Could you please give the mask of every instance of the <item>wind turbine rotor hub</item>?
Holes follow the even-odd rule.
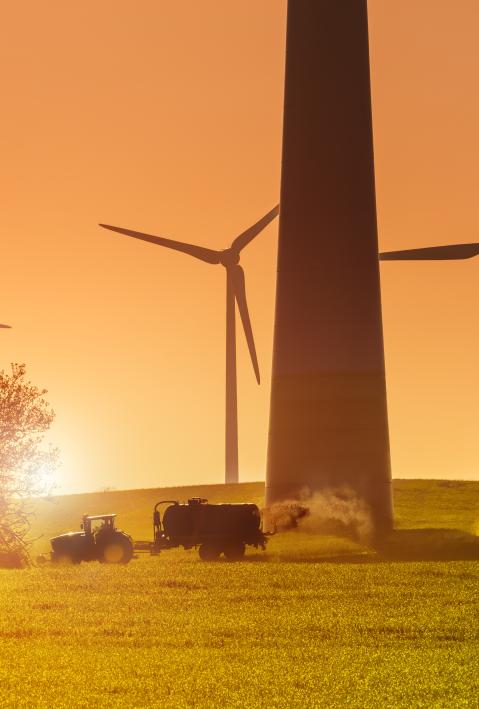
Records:
[[[225,267],[229,267],[234,266],[238,264],[240,260],[240,253],[230,248],[224,250],[220,252],[220,263]]]

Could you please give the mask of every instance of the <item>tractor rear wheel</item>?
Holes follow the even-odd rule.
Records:
[[[199,555],[201,560],[206,561],[214,561],[218,559],[221,553],[221,549],[216,544],[209,542],[202,544],[199,548]]]
[[[224,551],[225,556],[228,561],[237,561],[243,559],[245,554],[245,544],[240,541],[231,541],[225,546]]]
[[[101,563],[114,564],[127,564],[133,558],[133,548],[129,539],[118,537],[105,542],[101,547],[99,554],[99,560]]]

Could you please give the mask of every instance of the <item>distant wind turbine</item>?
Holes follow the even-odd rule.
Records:
[[[185,253],[207,263],[224,265],[226,272],[226,410],[225,433],[225,483],[238,483],[238,437],[237,404],[236,345],[235,302],[237,303],[253,367],[258,384],[260,380],[260,374],[246,298],[244,271],[239,264],[241,251],[279,214],[279,204],[256,223],[234,239],[230,247],[224,250],[215,250],[105,224],[100,224],[101,227],[148,242]]]
[[[469,243],[467,244],[458,244],[396,251],[384,252],[379,254],[379,260],[383,261],[388,260],[449,260],[468,259],[473,257],[479,255],[479,243]]]

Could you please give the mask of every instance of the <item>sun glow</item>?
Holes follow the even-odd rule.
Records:
[[[37,488],[40,495],[49,494],[58,486],[54,470],[53,470],[51,465],[47,463],[42,463],[35,471],[35,477],[37,481]]]

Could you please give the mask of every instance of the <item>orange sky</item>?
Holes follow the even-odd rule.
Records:
[[[62,449],[63,465],[58,475],[59,491],[213,482],[223,480],[225,272],[186,256],[99,230],[102,221],[221,249],[277,202],[279,194],[286,2],[282,0],[145,0],[137,4],[123,0],[36,3],[31,0],[3,6],[0,44],[3,108],[1,116],[1,183],[2,279],[0,285],[0,320],[15,327],[0,333],[0,367],[25,360],[32,381],[47,388],[58,417],[51,436]],[[479,2],[473,0],[369,0],[379,235],[382,250],[478,240],[479,126]],[[478,259],[464,262],[384,263],[381,267],[393,476],[478,478],[479,440],[477,433],[479,327]],[[240,468],[242,481],[264,479],[269,400],[277,228],[275,221],[242,254],[254,333],[263,377],[261,388],[256,385],[242,333],[238,330]]]

